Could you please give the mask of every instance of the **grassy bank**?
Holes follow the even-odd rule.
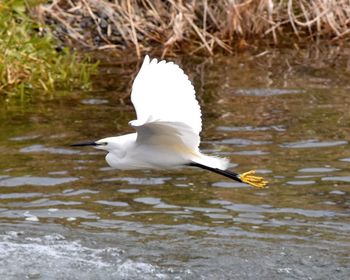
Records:
[[[210,55],[217,51],[223,51],[230,52],[237,48],[255,47],[261,45],[291,45],[297,47],[326,40],[335,43],[349,39],[350,31],[350,2],[346,0],[244,0],[224,0],[216,1],[206,0],[188,1],[170,0],[166,1],[160,0],[118,0],[114,1],[100,0],[55,0],[52,4],[42,5],[38,11],[38,15],[53,26],[57,36],[65,42],[69,41],[90,49],[113,49],[121,51],[128,49],[133,49],[139,57],[141,52],[156,48],[161,50],[164,55],[174,52],[184,51],[192,53],[201,52]]]
[[[55,89],[68,89],[84,87],[88,87],[90,76],[96,67],[90,63],[85,59],[81,59],[67,49],[57,49],[53,37],[50,32],[34,21],[28,15],[28,11],[29,7],[26,1],[13,0],[5,1],[0,2],[0,95],[11,96],[20,96],[24,98],[26,94],[52,94]]]

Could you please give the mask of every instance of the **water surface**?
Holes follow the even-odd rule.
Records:
[[[188,168],[169,171],[116,171],[106,167],[103,152],[88,148],[72,149],[70,143],[122,134],[132,131],[127,122],[136,117],[127,96],[132,78],[139,66],[132,63],[105,67],[96,82],[96,92],[76,92],[48,101],[36,100],[24,105],[3,105],[0,117],[1,124],[0,149],[2,159],[0,163],[0,274],[3,279],[348,279],[350,273],[349,246],[350,236],[349,185],[350,85],[348,73],[341,66],[320,68],[310,63],[293,63],[291,56],[279,54],[261,58],[244,56],[206,60],[184,58],[178,60],[194,82],[203,111],[204,125],[202,149],[208,153],[230,158],[234,170],[240,173],[254,168],[271,182],[269,188],[260,190],[203,171]]]

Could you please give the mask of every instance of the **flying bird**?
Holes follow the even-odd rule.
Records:
[[[253,171],[238,174],[228,170],[229,164],[228,159],[204,154],[199,150],[200,140],[200,133],[202,129],[201,109],[195,95],[195,90],[188,77],[179,66],[171,62],[152,60],[146,55],[138,74],[133,82],[131,99],[136,111],[137,119],[128,123],[137,132],[120,136],[105,138],[92,142],[74,144],[71,146],[90,146],[107,151],[106,161],[113,168],[123,170],[148,169],[166,169],[181,166],[189,166],[196,167],[216,173],[237,181],[259,188],[265,187],[268,183],[261,177],[255,176]]]

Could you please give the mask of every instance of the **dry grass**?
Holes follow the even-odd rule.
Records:
[[[123,50],[133,48],[137,56],[156,47],[162,50],[163,56],[177,51],[196,52],[205,52],[210,55],[220,49],[229,52],[235,49],[260,44],[272,44],[276,45],[284,43],[301,45],[311,41],[318,42],[322,39],[334,41],[348,39],[350,31],[350,0],[223,0],[219,1],[201,0],[194,1],[178,0],[83,0],[53,0],[51,4],[40,6],[37,14],[54,27],[58,37],[65,41],[71,41],[89,49],[110,49]]]

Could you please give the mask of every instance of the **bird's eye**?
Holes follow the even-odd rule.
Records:
[[[95,145],[98,146],[107,146],[108,144],[108,142],[95,142]]]

